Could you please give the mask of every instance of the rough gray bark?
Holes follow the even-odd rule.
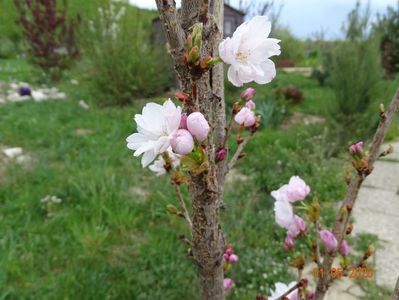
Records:
[[[190,33],[190,29],[193,24],[200,22],[204,23],[203,34],[202,56],[216,56],[218,45],[222,37],[223,11],[223,0],[182,0],[181,18],[178,17],[174,0],[156,0],[160,17],[163,22],[170,51],[183,91],[191,96],[191,102],[184,108],[188,113],[199,109],[212,125],[212,136],[204,143],[209,157],[209,166],[206,171],[199,174],[190,174],[189,189],[192,208],[192,251],[194,259],[198,266],[199,281],[202,298],[208,300],[224,300],[223,280],[224,276],[223,267],[223,254],[225,246],[219,220],[219,210],[224,179],[223,167],[218,167],[215,161],[215,154],[224,139],[225,127],[225,114],[223,80],[223,68],[221,64],[202,74],[199,78],[195,78],[185,63],[183,58],[185,47],[185,39]]]
[[[345,236],[345,232],[348,225],[348,221],[356,201],[362,183],[369,173],[362,172],[358,172],[356,176],[351,181],[341,207],[337,214],[335,223],[333,227],[333,232],[337,239],[339,247],[340,246]],[[375,162],[381,154],[380,147],[395,115],[399,110],[399,88],[393,98],[387,111],[382,113],[380,123],[377,129],[369,152],[368,167],[369,172],[371,172]],[[331,271],[332,265],[337,251],[325,254],[322,264],[323,272],[324,276],[319,279],[316,289],[315,300],[323,300],[332,280]]]

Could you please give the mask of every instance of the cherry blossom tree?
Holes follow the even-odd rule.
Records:
[[[161,104],[147,103],[141,113],[134,116],[138,131],[127,138],[127,147],[134,151],[134,156],[140,156],[143,168],[148,167],[159,176],[168,175],[175,190],[181,208],[169,204],[168,211],[185,220],[188,226],[189,236],[182,236],[181,240],[189,246],[191,255],[198,269],[199,283],[202,299],[222,300],[234,285],[233,278],[225,278],[224,273],[240,261],[232,246],[225,241],[219,219],[219,211],[223,201],[223,188],[226,175],[244,155],[243,149],[259,128],[260,118],[256,114],[255,89],[246,88],[232,108],[232,115],[226,120],[223,81],[223,63],[228,66],[227,77],[232,84],[239,87],[246,83],[268,84],[276,75],[276,69],[270,57],[280,54],[279,40],[269,37],[272,25],[266,16],[256,16],[238,27],[233,36],[222,40],[223,0],[183,0],[180,13],[176,9],[175,0],[156,0],[159,13],[164,26],[170,52],[181,86],[176,96],[177,105],[170,99]],[[351,233],[349,219],[361,184],[372,171],[376,158],[391,153],[391,148],[381,153],[379,149],[394,115],[399,110],[399,90],[386,112],[384,106],[380,108],[381,120],[369,151],[365,150],[362,141],[348,148],[355,173],[347,176],[348,190],[339,210],[332,230],[327,229],[320,221],[320,207],[316,199],[307,204],[311,189],[299,176],[292,176],[288,183],[271,193],[276,202],[274,207],[276,222],[287,233],[282,245],[282,251],[289,251],[295,247],[297,239],[309,240],[309,256],[323,275],[318,277],[316,291],[311,291],[308,286],[308,279],[302,277],[302,270],[307,259],[304,255],[295,260],[294,265],[298,270],[298,280],[289,284],[276,283],[275,290],[271,290],[268,299],[322,299],[334,278],[331,274],[334,258],[338,255],[343,257],[343,270],[347,271],[352,265],[346,259],[351,250],[344,236]],[[234,131],[238,132],[235,138],[237,145],[235,152],[231,154],[228,142]],[[185,199],[181,190],[182,185],[187,185],[190,199]],[[364,264],[371,254],[371,248],[359,264]],[[304,215],[299,213],[299,205]],[[265,295],[258,299],[267,299]]]

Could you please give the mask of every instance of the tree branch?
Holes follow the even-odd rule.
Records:
[[[398,280],[397,280],[393,296],[392,295],[392,300],[399,300],[399,277]]]
[[[181,192],[180,186],[172,180],[172,183],[174,187],[179,201],[183,210],[183,216],[184,218],[187,222],[189,226],[190,230],[190,232],[192,231],[192,227],[193,227],[189,212],[185,203],[183,196]]]
[[[343,241],[350,216],[359,192],[361,186],[364,180],[372,170],[375,162],[380,154],[380,148],[391,123],[395,115],[399,110],[399,88],[395,94],[387,111],[381,114],[380,122],[373,139],[372,145],[371,145],[368,158],[368,172],[358,172],[356,176],[351,181],[341,207],[336,216],[336,220],[333,229],[333,233],[337,239],[338,243],[338,249]],[[322,265],[325,276],[319,279],[316,290],[315,300],[323,300],[326,293],[332,280],[331,275],[331,269],[335,255],[336,255],[337,251],[330,252],[325,253]]]
[[[167,40],[169,44],[169,51],[172,58],[174,62],[175,69],[183,87],[185,88],[184,92],[188,93],[191,91],[186,89],[190,82],[190,77],[184,61],[184,56],[186,35],[179,20],[178,14],[176,10],[176,5],[174,0],[155,0],[156,2],[161,21],[163,22],[165,35]]]
[[[319,269],[319,271],[322,266],[320,259],[321,258],[320,251],[320,242],[318,233],[319,227],[318,223],[316,220],[314,223],[313,221],[315,231],[316,245],[316,258],[315,256],[316,263]]]
[[[282,300],[287,299],[286,297],[291,293],[297,289],[301,286],[302,286],[301,282],[299,282],[291,288],[278,298],[276,299],[278,300]]]
[[[248,136],[246,136],[244,140],[240,143],[229,163],[226,172],[226,174],[234,167],[242,152],[246,145],[253,136],[254,133],[250,132]]]

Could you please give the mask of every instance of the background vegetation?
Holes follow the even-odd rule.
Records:
[[[118,22],[119,33],[114,39],[103,35],[108,25],[94,23],[95,30],[90,30],[90,21],[99,22],[98,7],[109,9],[108,1],[87,1],[69,0],[68,5],[70,15],[81,14],[84,24],[79,37],[82,59],[64,73],[61,81],[53,84],[68,95],[67,101],[10,103],[0,106],[0,146],[19,146],[33,158],[28,163],[20,164],[0,158],[0,254],[0,299],[198,299],[193,263],[185,256],[187,249],[177,238],[186,231],[182,221],[166,213],[166,205],[177,200],[166,178],[157,178],[150,171],[142,169],[138,160],[126,148],[125,139],[134,129],[132,119],[151,95],[157,101],[164,101],[166,88],[170,86],[170,71],[164,55],[152,50],[150,37],[151,23],[156,13],[128,6],[124,15]],[[264,126],[247,148],[247,156],[228,180],[222,220],[227,242],[233,244],[240,260],[232,276],[236,282],[231,299],[254,299],[259,292],[266,294],[276,281],[286,281],[292,277],[285,267],[290,258],[282,250],[281,242],[284,233],[274,222],[270,192],[289,179],[290,174],[298,174],[312,186],[312,196],[317,197],[327,211],[324,222],[332,223],[332,210],[340,199],[345,187],[342,168],[347,162],[346,146],[351,142],[370,137],[371,126],[354,126],[362,131],[351,131],[342,139],[342,128],[338,125],[343,118],[357,116],[363,121],[376,114],[380,102],[388,102],[397,85],[397,79],[385,80],[380,72],[378,46],[370,42],[376,35],[335,42],[319,40],[300,41],[286,29],[282,28],[283,59],[293,61],[298,66],[316,66],[326,80],[322,86],[318,79],[280,71],[271,85],[258,86],[255,99]],[[0,0],[0,16],[4,26],[0,27],[0,38],[8,41],[12,51],[3,51],[0,43],[0,81],[25,81],[35,85],[41,84],[37,71],[25,58],[25,46],[15,21],[16,13],[10,1]],[[47,195],[56,195],[63,201],[53,208],[54,216],[48,218],[48,208],[39,201]],[[226,83],[226,99],[231,105],[239,96],[239,90]],[[399,137],[399,121],[397,118],[389,134],[390,139]],[[302,98],[292,98],[292,86],[302,93]],[[78,104],[83,98],[91,107],[86,111]],[[376,298],[380,297],[380,290],[372,290]],[[357,59],[345,60],[348,53]],[[118,11],[124,4],[117,4],[114,11]],[[365,242],[362,238],[359,242],[360,249]]]

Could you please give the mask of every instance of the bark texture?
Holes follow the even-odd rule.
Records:
[[[205,144],[206,150],[209,156],[209,166],[206,171],[199,174],[190,174],[189,190],[192,209],[192,252],[194,259],[198,266],[199,282],[202,298],[208,300],[224,300],[223,280],[224,276],[223,267],[223,255],[225,246],[219,220],[219,210],[223,189],[225,163],[218,165],[215,161],[215,153],[223,143],[225,131],[225,117],[223,67],[221,63],[200,76],[195,76],[184,61],[185,41],[191,30],[192,25],[198,22],[203,23],[202,46],[202,57],[218,55],[218,46],[222,38],[223,10],[223,0],[182,0],[181,14],[177,13],[174,0],[156,0],[159,13],[163,23],[172,58],[174,62],[176,71],[180,80],[182,91],[192,96],[191,100],[185,107],[186,112],[201,111],[211,124],[212,132]]]

